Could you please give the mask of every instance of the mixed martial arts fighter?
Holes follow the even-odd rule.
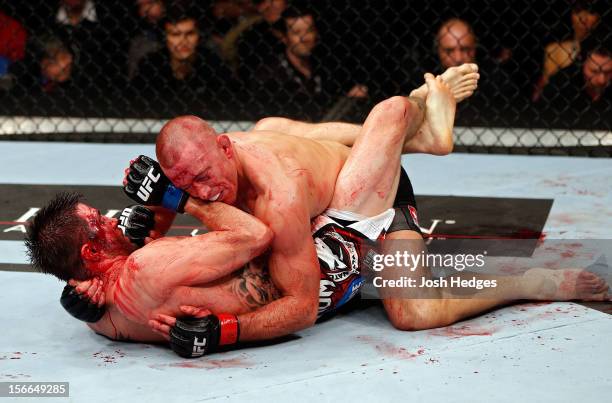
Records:
[[[212,332],[214,335],[214,333],[218,333],[217,341],[227,339],[227,337],[225,338],[221,337],[224,333],[225,332],[217,332],[223,327],[227,329],[234,329],[228,333],[226,331],[225,334],[230,334],[235,335],[238,329],[238,326],[236,321],[232,319],[222,319],[220,322],[218,317],[215,317],[216,321],[216,326],[214,326],[216,330],[216,332]],[[226,325],[228,325],[229,326],[218,326],[220,325],[218,324],[223,322],[223,320],[226,320]],[[397,158],[397,162],[396,160],[397,166],[395,167],[399,167],[399,153],[398,151]],[[525,298],[529,298],[528,294],[524,292],[521,295]],[[395,147],[401,147],[401,143],[397,143]],[[206,326],[210,327],[210,321],[209,319]],[[162,314],[159,315],[167,318],[169,316]],[[205,322],[199,322],[198,326],[203,326],[201,325]],[[451,126],[450,126],[452,129],[452,116],[449,121],[451,122]],[[342,198],[343,196],[345,201],[346,199],[346,195],[342,196],[341,195]],[[235,339],[232,337],[234,336],[228,338],[231,340]],[[346,206],[346,204],[342,204],[342,202],[339,204],[342,205]],[[211,330],[209,329],[205,332],[210,332]],[[192,342],[196,340],[197,339],[194,339],[189,342]],[[370,168],[367,172],[371,172]],[[207,306],[205,305],[197,305],[200,306]],[[432,78],[434,77],[430,77],[430,82]],[[336,197],[336,195],[334,195],[334,200]],[[453,106],[453,112],[454,110],[454,104]],[[188,353],[191,350],[187,350]],[[197,329],[202,329],[201,327]],[[182,329],[185,330],[189,330],[187,329]],[[212,204],[216,204],[218,203],[214,203]],[[228,343],[224,343],[222,344],[226,344]],[[213,227],[210,228],[214,229]],[[318,256],[321,257],[321,255]],[[367,126],[367,121],[366,124]],[[370,151],[372,150],[371,148]],[[159,321],[158,324],[159,326]]]
[[[34,263],[44,271],[52,273],[65,280],[72,278],[81,280],[100,276],[108,313],[102,320],[90,325],[95,330],[110,337],[146,341],[160,340],[147,326],[148,319],[159,313],[176,316],[181,314],[180,305],[204,306],[214,312],[247,315],[254,309],[247,299],[240,301],[231,290],[239,285],[241,273],[235,272],[266,248],[271,240],[271,231],[255,218],[223,203],[201,201],[189,197],[184,205],[185,211],[200,219],[213,232],[191,238],[161,238],[137,250],[120,232],[117,220],[101,217],[98,211],[81,203],[74,197],[62,197],[40,211],[29,230],[28,243]],[[339,176],[337,183],[339,198],[332,197],[337,208],[350,205],[361,207],[360,217],[378,215],[380,208],[370,203],[392,205],[399,176],[399,163],[402,145],[409,130],[414,134],[422,119],[423,113],[418,106],[411,108],[412,113],[406,113],[407,99],[396,97],[378,104],[367,119],[364,132],[369,138],[359,139]],[[448,90],[441,83],[430,77],[436,88],[428,96],[428,102],[436,102],[435,92],[439,86],[439,98],[445,97],[453,105],[450,113],[442,111],[440,116],[446,116],[451,125],[442,129],[450,136],[454,111],[454,101]],[[381,157],[380,163],[365,168],[361,161],[372,152]],[[317,270],[314,277],[316,298],[312,302],[316,318],[318,312],[319,268],[317,263]],[[69,263],[60,267],[49,265],[48,254],[52,258],[60,254]],[[380,232],[390,226],[395,212],[391,209],[386,211]],[[233,327],[237,330],[237,321],[222,316],[221,322],[227,328]],[[241,340],[252,340],[258,338],[244,338],[240,323]],[[235,339],[219,338],[222,344]],[[366,172],[373,175],[369,182],[365,176]],[[347,173],[359,175],[354,180]],[[273,303],[281,298],[265,301]],[[379,137],[381,131],[388,135]],[[358,189],[364,190],[360,196]]]

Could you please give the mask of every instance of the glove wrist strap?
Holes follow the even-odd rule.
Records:
[[[236,344],[239,339],[239,335],[240,331],[238,319],[235,315],[227,314],[220,314],[216,316],[219,318],[220,328],[220,332],[219,345],[227,345]]]
[[[185,197],[185,192],[171,184],[169,184],[163,196],[162,202],[162,206],[168,209],[182,213],[188,197]]]

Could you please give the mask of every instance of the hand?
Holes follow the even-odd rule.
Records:
[[[364,98],[368,96],[368,87],[364,85],[357,84],[351,88],[347,94],[348,97],[357,98]]]
[[[187,193],[175,187],[163,172],[158,162],[146,156],[142,155],[130,163],[130,167],[126,171],[126,175],[123,182],[124,186],[124,192],[131,198],[139,203],[146,205],[161,206],[182,213],[185,205],[189,197]]]
[[[152,231],[155,225],[155,216],[153,212],[145,207],[137,204],[126,207],[119,216],[120,225],[118,226],[130,240],[130,241],[138,246],[142,246],[150,241],[155,237],[160,235],[153,231]]]
[[[151,318],[148,323],[152,330],[162,336],[168,341],[170,341],[170,329],[175,326],[177,318],[171,316],[162,314],[158,314]],[[201,318],[213,313],[207,309],[184,305],[179,308],[185,315],[197,318]]]
[[[179,319],[170,316],[159,314],[149,323],[153,330],[162,335],[169,340],[171,348],[179,355],[186,358],[196,358],[215,351],[221,345],[228,345],[238,343],[239,325],[236,316],[224,314],[216,315],[208,313],[207,315],[199,318],[194,317]],[[181,306],[181,311],[202,315],[206,311],[193,307]]]
[[[103,281],[97,278],[91,280],[79,281],[71,279],[65,287],[60,298],[60,302],[64,309],[74,317],[80,320],[91,323],[99,321],[105,313],[105,297]]]

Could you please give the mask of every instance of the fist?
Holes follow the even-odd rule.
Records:
[[[136,204],[124,208],[119,218],[120,223],[119,227],[130,240],[133,243],[139,246],[144,246],[146,237],[150,237],[150,233],[153,229],[155,225],[155,217],[152,211],[141,205]]]
[[[101,280],[94,278],[95,279],[79,282],[72,280],[65,286],[60,299],[61,304],[67,312],[77,319],[87,322],[92,323],[99,321],[105,313],[105,298],[103,284]]]
[[[181,190],[173,186],[171,182],[163,172],[158,162],[146,156],[142,155],[131,162],[130,166],[126,171],[126,176],[124,180],[124,191],[128,196],[137,202],[145,205],[162,206],[174,211],[182,212],[189,195]]]
[[[239,324],[235,315],[225,314],[216,315],[210,314],[206,316],[198,318],[188,318],[178,319],[170,330],[169,334],[170,338],[170,345],[173,351],[179,355],[186,358],[194,358],[202,356],[217,350],[219,346],[226,345],[231,345],[238,342],[239,332]]]

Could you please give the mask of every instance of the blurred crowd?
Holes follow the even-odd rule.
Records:
[[[481,72],[480,88],[474,96],[459,106],[458,124],[480,126],[560,127],[610,130],[612,111],[612,62],[609,0],[488,1],[479,3],[455,0],[425,2],[390,0],[351,1],[233,0],[32,0],[21,2],[0,0],[0,106],[4,115],[162,117],[191,113],[211,119],[252,120],[273,114],[308,120],[361,120],[374,103],[391,95],[405,94],[422,84],[424,72],[438,73],[466,62],[477,62]]]

